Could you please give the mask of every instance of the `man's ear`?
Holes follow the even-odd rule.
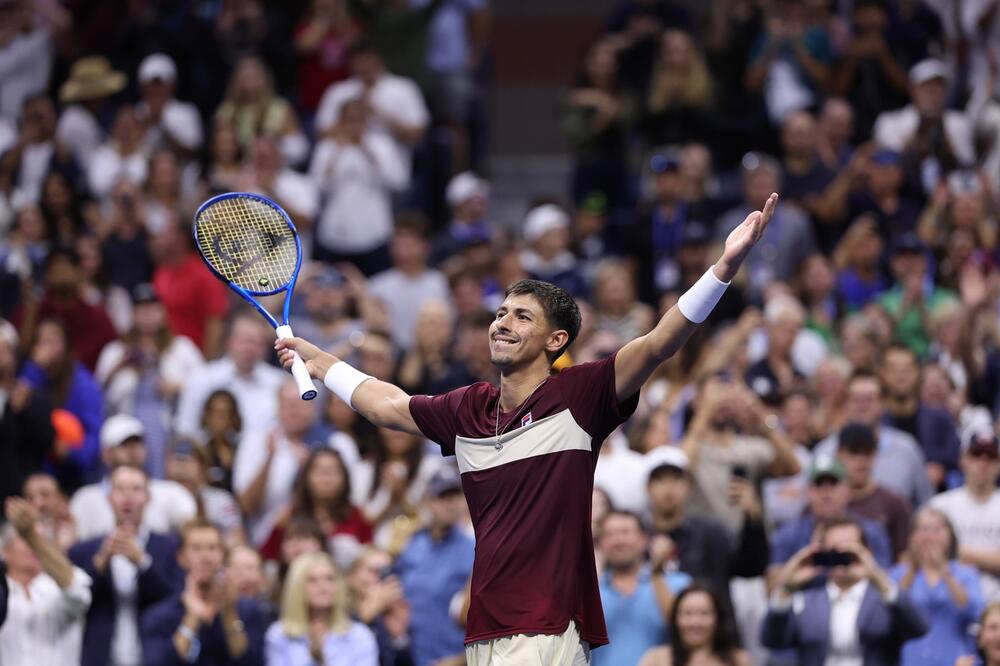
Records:
[[[565,347],[569,339],[569,335],[567,331],[563,329],[559,329],[551,333],[546,343],[546,350],[553,353]]]

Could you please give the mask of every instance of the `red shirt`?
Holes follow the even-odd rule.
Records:
[[[346,32],[341,32],[331,26],[323,36],[315,51],[299,58],[299,80],[300,102],[305,109],[315,112],[324,93],[329,86],[347,78],[350,73],[348,66],[348,52],[351,42]],[[295,35],[296,39],[307,27],[308,23],[304,22],[297,27]]]
[[[93,373],[100,353],[106,344],[117,339],[118,335],[106,311],[102,306],[89,304],[78,298],[68,303],[55,300],[45,295],[39,305],[36,322],[49,318],[60,320],[66,325],[70,345],[76,358]],[[23,320],[23,307],[14,318],[16,323]]]
[[[613,357],[574,367],[548,379],[519,408],[496,419],[499,390],[485,381],[438,396],[412,396],[409,410],[421,432],[441,445],[443,455],[456,454],[476,537],[466,643],[519,634],[562,634],[574,619],[581,629],[581,638],[595,647],[608,643],[597,578],[591,530],[591,508],[594,472],[601,444],[614,429],[631,415],[637,406],[638,393],[622,404],[616,399]],[[500,429],[501,449],[497,449],[496,428]]]
[[[175,334],[187,336],[199,347],[203,347],[206,322],[211,318],[224,316],[229,308],[229,297],[226,285],[213,275],[194,251],[178,263],[161,265],[154,271],[153,280],[155,290],[165,307],[170,327]]]
[[[373,527],[358,508],[352,506],[348,518],[344,521],[335,525],[326,536],[331,537],[338,535],[347,535],[355,537],[359,543],[366,544],[371,542],[373,538]],[[281,544],[284,533],[284,523],[279,523],[272,531],[266,542],[260,549],[261,556],[266,560],[280,560]]]

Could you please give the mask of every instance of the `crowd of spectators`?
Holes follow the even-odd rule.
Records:
[[[526,276],[553,282],[577,297],[584,315],[581,335],[553,370],[605,357],[650,328],[707,269],[726,235],[774,191],[782,193],[775,217],[709,320],[643,389],[637,412],[597,453],[592,530],[611,645],[592,652],[595,666],[681,664],[1000,665],[1000,233],[1000,6],[996,1],[621,0],[584,54],[560,108],[573,169],[565,188],[536,199],[516,226],[494,218],[480,135],[489,61],[487,0],[134,1],[0,0],[0,497],[6,522],[0,533],[0,664],[283,664],[418,666],[461,664],[475,538],[455,464],[424,439],[372,426],[329,392],[305,403],[273,357],[271,329],[209,273],[192,247],[188,221],[201,200],[232,189],[262,193],[284,206],[298,227],[306,257],[290,315],[296,333],[411,393],[433,394],[496,377],[486,335],[506,285]]]

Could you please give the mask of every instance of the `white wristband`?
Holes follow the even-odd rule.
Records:
[[[324,378],[324,385],[353,409],[351,399],[354,392],[360,384],[372,377],[361,372],[345,362],[339,361],[329,369]]]
[[[677,305],[682,314],[690,321],[694,323],[701,323],[705,321],[723,295],[730,283],[719,280],[714,274],[713,267],[709,268],[701,278],[679,298]]]

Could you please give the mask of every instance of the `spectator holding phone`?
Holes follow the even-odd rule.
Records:
[[[927,633],[926,622],[910,602],[906,593],[898,590],[885,570],[879,566],[865,544],[864,533],[860,524],[851,518],[842,518],[820,524],[813,541],[796,553],[783,571],[771,601],[762,631],[762,644],[773,649],[794,649],[798,651],[797,663],[803,666],[821,666],[832,663],[851,663],[877,666],[898,664],[902,643]],[[822,572],[826,572],[826,586],[799,591]]]
[[[925,506],[916,515],[906,559],[892,569],[891,576],[901,591],[906,592],[913,604],[928,621],[929,632],[921,638],[907,642],[903,648],[901,666],[917,666],[925,664],[951,664],[971,647],[970,626],[977,621],[983,605],[978,572],[973,567],[957,562],[957,541],[949,519],[941,511]]]

